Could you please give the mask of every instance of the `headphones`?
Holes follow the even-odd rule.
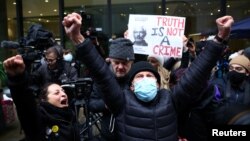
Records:
[[[57,56],[57,60],[62,60],[63,58],[63,47],[59,45],[55,45],[51,47],[50,47],[47,49],[45,54],[50,53],[48,54],[52,53],[55,53]]]
[[[52,53],[56,55],[57,56],[56,60],[59,61],[63,60],[63,47],[59,45],[55,45],[50,47],[45,51],[44,56],[44,57],[48,54]]]
[[[63,59],[63,47],[58,45],[54,45],[56,46],[52,46],[55,48],[57,55],[58,58],[56,59],[61,60]]]

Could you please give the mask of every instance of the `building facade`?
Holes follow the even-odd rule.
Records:
[[[63,17],[69,13],[74,12],[82,13],[81,14],[84,20],[82,30],[84,31],[91,27],[102,33],[109,38],[122,36],[127,27],[129,16],[129,14],[163,15],[186,17],[186,24],[185,35],[189,36],[197,35],[197,33],[209,33],[211,29],[216,28],[215,19],[224,15],[232,15],[236,22],[241,20],[250,16],[250,0],[211,0],[207,1],[201,0],[135,0],[131,1],[125,0],[53,0],[0,0],[1,4],[1,20],[0,24],[2,28],[0,30],[0,41],[7,40],[15,41],[19,42],[21,38],[25,37],[29,28],[33,24],[40,24],[53,33],[55,37],[64,47],[68,45],[61,23]],[[249,39],[244,39],[236,42],[242,48],[249,46]],[[8,54],[4,53],[0,59],[4,59]]]

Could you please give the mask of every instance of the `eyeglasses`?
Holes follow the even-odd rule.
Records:
[[[45,61],[49,63],[52,63],[56,61],[56,59],[49,59],[45,58]]]
[[[232,67],[234,66],[229,66],[229,70],[231,71],[234,70],[238,72],[244,71],[246,69],[240,66]]]

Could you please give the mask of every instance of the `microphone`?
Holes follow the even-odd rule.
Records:
[[[64,84],[60,86],[63,88],[75,88],[75,85],[73,84]]]
[[[1,42],[1,46],[2,48],[11,49],[16,49],[20,47],[20,44],[17,42],[11,41],[7,41],[5,40]]]

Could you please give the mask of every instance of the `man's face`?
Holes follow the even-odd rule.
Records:
[[[156,80],[157,79],[153,73],[148,71],[140,71],[142,72],[138,72],[134,77],[132,81],[132,84],[130,88],[133,92],[134,90],[134,85],[135,83],[140,81],[144,78],[146,77],[151,79],[155,79]],[[157,86],[159,89],[159,85],[157,82]]]
[[[136,27],[138,28],[135,28],[133,32],[134,38],[134,40],[138,42],[143,41],[146,34],[145,30],[141,27]]]
[[[131,68],[131,64],[132,66],[133,61],[130,61],[119,59],[110,58],[110,62],[114,73],[117,78],[123,77],[128,73]]]
[[[50,69],[56,69],[57,63],[57,55],[54,53],[50,53],[46,55],[45,58],[46,63],[47,62],[49,70]]]

